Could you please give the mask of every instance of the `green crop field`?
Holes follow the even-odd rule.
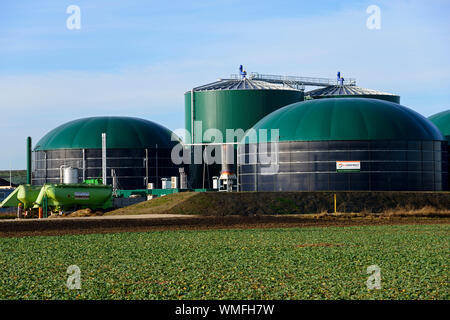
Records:
[[[181,231],[79,235],[46,237],[0,238],[0,299],[446,299],[450,299],[449,272],[449,245],[450,225],[436,225],[373,226],[288,229]],[[69,265],[78,265],[81,271],[81,289],[69,290],[65,285],[69,276],[66,272]],[[381,289],[368,290],[366,284],[368,278],[367,269],[369,265],[378,265],[381,270]]]

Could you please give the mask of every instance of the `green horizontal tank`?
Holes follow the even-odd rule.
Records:
[[[201,131],[197,126],[190,140],[185,143],[208,143],[213,141],[204,137],[205,130],[217,128],[222,134],[225,143],[226,135],[226,129],[241,129],[245,131],[252,127],[253,125],[265,116],[278,109],[286,105],[304,100],[304,92],[286,85],[274,84],[259,80],[243,79],[231,79],[227,80],[223,80],[197,88],[185,93],[185,120],[186,130],[191,134],[194,121],[201,121]]]
[[[43,203],[44,197],[47,197],[49,207],[59,210],[64,210],[76,208],[89,208],[93,210],[98,209],[107,209],[112,207],[112,187],[107,185],[94,185],[72,184],[68,185],[60,184],[45,184],[42,188],[35,202],[35,208],[41,207]]]
[[[37,209],[44,206],[44,198],[47,198],[47,206],[52,210],[64,210],[89,208],[93,210],[100,209],[108,209],[113,207],[112,200],[112,186],[104,185],[80,184],[46,184],[43,186],[21,185],[4,200],[0,205],[0,207],[15,207],[22,203],[24,211],[33,208]]]
[[[0,207],[15,207],[22,203],[23,209],[27,210],[33,207],[34,203],[38,196],[40,192],[41,188],[40,186],[34,186],[28,184],[24,185],[21,185],[14,190],[0,205]]]
[[[17,195],[17,199],[24,205],[24,209],[32,208],[33,204],[37,198],[39,194],[41,188],[38,186],[26,185],[22,185],[18,188],[19,190]]]

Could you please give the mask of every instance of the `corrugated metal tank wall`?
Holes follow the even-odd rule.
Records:
[[[248,130],[257,122],[265,116],[278,109],[289,104],[305,100],[303,91],[289,90],[215,90],[213,91],[202,91],[194,92],[194,121],[202,121],[202,136],[194,134],[195,139],[194,143],[206,143],[211,141],[202,141],[203,134],[207,129],[216,128],[221,131],[225,140],[226,129],[239,129]],[[191,133],[191,91],[185,94],[185,123],[187,131]],[[190,141],[185,142],[190,143]]]
[[[192,134],[191,126],[192,122],[191,114],[193,113],[195,121],[202,121],[202,127],[200,131],[197,127],[194,133],[194,143],[208,143],[212,141],[203,138],[205,131],[209,129],[218,129],[222,134],[224,143],[226,141],[226,129],[241,129],[245,131],[249,129],[261,119],[276,110],[286,105],[301,101],[304,101],[304,92],[299,90],[272,90],[268,89],[256,90],[255,89],[247,90],[240,89],[238,90],[216,90],[194,91],[194,110],[191,110],[191,92],[185,93],[185,122],[186,130]],[[212,177],[220,175],[220,165],[215,164],[206,166],[193,164],[188,167],[189,176],[188,185],[194,188],[212,187],[211,182]],[[235,137],[234,142],[240,142]],[[185,140],[187,144],[193,142]]]
[[[340,99],[329,98],[296,103],[285,107],[269,115],[261,120],[253,127],[257,132],[261,129],[279,129],[279,133],[273,136],[259,138],[248,135],[242,140],[239,149],[239,176],[241,191],[306,191],[329,190],[391,190],[438,191],[447,190],[448,172],[448,156],[447,143],[438,129],[428,120],[414,111],[398,104],[377,99],[356,98]],[[343,172],[338,169],[338,163],[352,160],[360,165],[357,170]],[[265,159],[272,159],[269,164]]]

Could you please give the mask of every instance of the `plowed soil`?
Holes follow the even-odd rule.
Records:
[[[254,216],[227,216],[223,217],[203,216],[168,217],[164,218],[144,215],[138,218],[117,216],[111,219],[97,217],[93,218],[52,219],[38,220],[0,221],[0,237],[47,236],[54,236],[70,234],[106,233],[129,232],[141,232],[159,230],[193,230],[226,229],[273,228],[346,226],[375,225],[427,224],[450,224],[450,218],[446,217],[438,218],[400,217],[306,217],[298,215]]]

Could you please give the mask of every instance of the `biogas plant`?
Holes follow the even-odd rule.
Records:
[[[186,133],[183,141],[167,128],[148,119],[129,117],[93,117],[73,120],[50,131],[33,146],[30,137],[27,143],[27,184],[15,188],[1,203],[0,207],[18,207],[20,212],[46,217],[50,213],[58,213],[85,208],[94,210],[125,206],[138,201],[182,191],[268,192],[307,191],[448,191],[448,142],[450,138],[450,109],[427,118],[401,104],[399,95],[358,87],[355,79],[344,79],[339,72],[336,79],[269,75],[245,72],[241,65],[239,74],[191,89],[185,93],[185,121]]]

